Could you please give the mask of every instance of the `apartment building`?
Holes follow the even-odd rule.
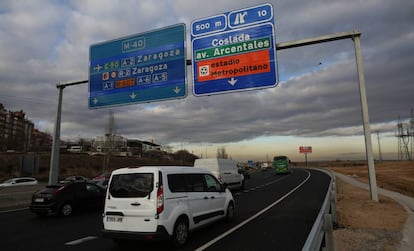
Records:
[[[0,151],[11,151],[24,152],[38,150],[40,149],[45,150],[50,149],[52,140],[51,141],[52,137],[46,133],[41,132],[34,128],[34,123],[26,118],[26,114],[22,110],[18,111],[10,111],[6,110],[4,106],[0,102]]]

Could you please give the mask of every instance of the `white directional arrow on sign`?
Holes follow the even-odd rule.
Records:
[[[227,82],[233,86],[236,84],[237,80],[238,79],[234,79],[233,77]]]
[[[131,99],[135,99],[136,95],[137,96],[134,92],[130,95],[129,95]]]
[[[177,86],[176,85],[175,89],[172,90],[177,94],[182,90]]]
[[[93,99],[93,103],[96,105],[98,103],[98,99],[96,97]]]

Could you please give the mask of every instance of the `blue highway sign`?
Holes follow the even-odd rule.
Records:
[[[222,14],[193,21],[191,25],[192,57],[192,65],[194,86],[193,91],[195,96],[199,96],[272,87],[276,86],[278,82],[277,73],[276,54],[273,9],[271,4],[265,4],[249,8],[228,12]]]
[[[186,74],[185,24],[176,25],[157,30],[121,38],[105,42],[92,45],[90,47],[89,84],[89,108],[101,108],[106,107],[181,98],[187,97]]]

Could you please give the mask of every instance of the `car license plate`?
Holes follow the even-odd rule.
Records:
[[[107,216],[107,222],[122,222],[123,220],[123,218],[121,217],[111,216]]]
[[[44,198],[35,198],[35,200],[33,201],[41,203],[44,202]]]

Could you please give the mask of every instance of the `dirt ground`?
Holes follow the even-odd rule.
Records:
[[[347,250],[397,250],[402,236],[401,232],[407,218],[407,213],[403,207],[397,202],[392,199],[383,196],[379,196],[379,203],[372,201],[368,190],[361,189],[337,179],[337,204],[338,226],[334,232],[335,249],[338,251]],[[381,162],[375,164],[377,182],[378,186],[388,190],[395,191],[408,196],[414,197],[414,161],[400,161],[398,162]],[[355,163],[332,163],[327,167],[333,171],[345,174],[363,182],[368,183],[368,169],[366,165]]]

